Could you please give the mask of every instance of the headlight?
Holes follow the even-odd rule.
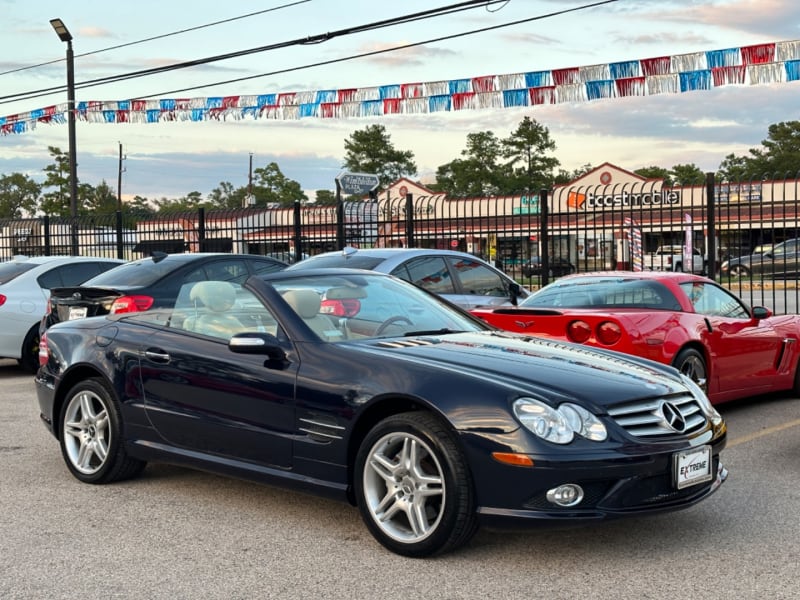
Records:
[[[723,270],[727,270],[729,267],[729,261],[726,260],[721,263],[721,269]]]
[[[572,441],[576,434],[594,441],[602,441],[606,439],[607,432],[602,422],[594,415],[580,406],[570,403],[565,403],[556,408],[537,400],[529,398],[519,398],[513,404],[513,410],[516,417],[525,428],[544,440],[559,444],[566,444]]]
[[[715,426],[719,426],[723,420],[720,414],[713,406],[705,393],[691,378],[686,375],[681,373],[682,380],[692,393],[700,406],[703,413],[712,423]]]

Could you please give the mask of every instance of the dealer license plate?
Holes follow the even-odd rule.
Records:
[[[673,479],[676,488],[680,489],[706,482],[712,479],[712,455],[710,446],[705,446],[688,451],[680,452],[673,454]]]
[[[69,320],[80,319],[86,318],[87,314],[87,307],[70,307],[68,317]]]

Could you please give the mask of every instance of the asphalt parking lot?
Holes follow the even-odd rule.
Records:
[[[719,406],[729,425],[728,447],[722,455],[731,477],[713,497],[686,511],[572,529],[518,532],[481,531],[465,549],[435,559],[415,560],[393,555],[373,541],[354,508],[333,501],[164,465],[150,465],[140,479],[107,486],[91,486],[77,482],[64,467],[57,443],[39,422],[32,377],[20,371],[12,360],[0,364],[0,599],[113,598],[227,599],[238,598],[546,598],[551,599],[798,598],[800,545],[800,400],[786,395],[755,398]]]

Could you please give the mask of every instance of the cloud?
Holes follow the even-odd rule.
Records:
[[[392,43],[384,43],[363,45],[358,48],[357,53],[382,52],[361,60],[383,66],[392,67],[403,67],[424,65],[427,61],[435,59],[443,59],[455,57],[459,53],[443,48],[433,48],[424,45],[398,50],[391,49],[411,43],[406,41],[399,41]]]

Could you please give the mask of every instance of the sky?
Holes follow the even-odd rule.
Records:
[[[507,137],[527,115],[547,128],[557,147],[553,154],[567,171],[608,162],[625,169],[693,163],[705,171],[715,171],[728,154],[744,155],[767,139],[770,124],[800,119],[799,82],[722,87],[710,90],[529,107],[341,119],[239,120],[142,124],[76,122],[76,149],[79,181],[96,186],[104,180],[114,191],[121,182],[122,198],[178,198],[195,191],[205,196],[225,181],[236,187],[247,185],[251,159],[254,170],[274,162],[313,199],[315,189],[334,189],[336,176],[342,172],[345,140],[355,131],[377,123],[384,126],[396,149],[413,151],[419,181],[431,181],[437,167],[460,157],[469,133],[492,131],[500,138]],[[335,37],[324,42],[284,47],[155,75],[77,90],[76,101],[146,98],[191,98],[355,88],[568,68],[800,39],[800,4],[795,0],[620,0],[584,9],[593,0],[508,0],[445,16]],[[73,35],[75,84],[155,67],[304,39],[456,3],[452,0],[407,0],[397,3],[356,0],[253,0],[111,3],[94,0],[0,0],[0,117],[66,102],[66,44],[59,40],[48,20],[60,17]],[[40,124],[30,132],[0,136],[0,176],[20,172],[41,182],[52,159],[48,146],[68,150],[67,124]],[[414,47],[318,66],[313,64],[409,44]],[[59,88],[41,97],[18,99],[20,94]],[[420,43],[490,27],[490,31]]]

